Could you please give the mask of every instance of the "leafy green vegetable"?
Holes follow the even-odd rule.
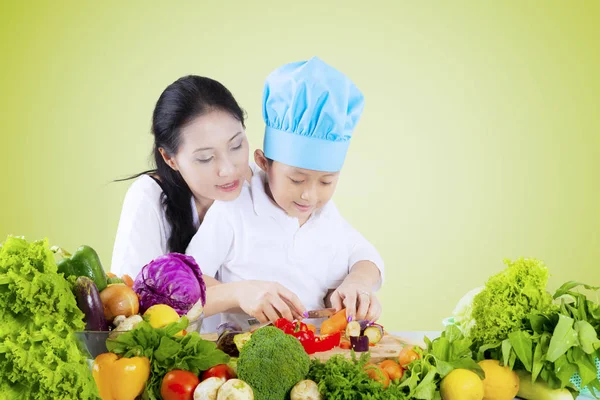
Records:
[[[581,390],[572,381],[576,373],[581,379],[581,387],[600,388],[595,360],[600,356],[600,340],[594,326],[598,326],[598,319],[596,315],[597,304],[590,301],[584,294],[572,291],[580,285],[589,290],[597,290],[597,288],[573,282],[567,282],[557,290],[553,298],[561,300],[561,305],[544,314],[535,311],[526,318],[522,330],[509,333],[510,346],[502,344],[502,349],[494,349],[489,353],[492,358],[500,357],[499,350],[505,363],[515,369],[524,369],[532,373],[532,380],[536,381],[539,376],[550,389],[567,388],[574,391]]]
[[[311,362],[310,368],[307,379],[311,379],[317,383],[320,391],[324,399],[339,400],[350,400],[367,399],[378,400],[407,399],[405,392],[409,392],[396,384],[391,384],[388,389],[384,389],[383,384],[369,378],[363,367],[368,363],[371,354],[367,352],[361,354],[359,359],[352,350],[352,359],[348,360],[342,355],[336,355],[324,362],[314,359]]]
[[[381,383],[370,379],[364,371],[364,366],[369,360],[369,353],[363,353],[358,360],[353,352],[352,359],[348,360],[340,355],[334,357],[323,363],[316,360],[312,360],[308,378],[316,382],[324,398],[337,400],[364,399],[382,400],[393,399],[424,399],[429,400],[440,399],[439,387],[441,380],[453,370],[459,368],[466,369],[476,372],[483,380],[484,376],[483,371],[472,358],[471,343],[456,326],[449,326],[440,336],[432,341],[425,337],[427,349],[423,350],[417,347],[415,351],[420,354],[420,358],[412,362],[408,367],[399,383],[392,382],[386,390]]]
[[[57,273],[57,266],[47,240],[28,242],[22,238],[9,236],[0,248],[0,391],[2,399],[34,399],[63,398],[98,399],[98,393],[85,357],[79,348],[73,332],[84,329],[83,313],[78,309],[72,287],[62,274]]]
[[[146,321],[140,322],[133,330],[120,334],[117,338],[107,340],[107,347],[109,351],[124,357],[144,356],[149,358],[151,363],[151,374],[144,393],[144,398],[152,400],[161,400],[160,389],[164,375],[171,370],[178,369],[189,371],[197,375],[201,372],[219,364],[227,364],[230,360],[229,356],[216,348],[216,344],[202,339],[197,332],[191,332],[183,336],[173,336],[188,327],[189,320],[184,315],[179,322],[172,323],[163,328],[155,329]]]
[[[542,261],[534,259],[520,258],[514,261],[507,260],[503,262],[508,266],[503,271],[489,279],[481,292],[474,297],[472,316],[474,323],[469,335],[477,349],[483,345],[500,346],[501,342],[508,337],[509,333],[523,329],[525,318],[533,311],[538,311],[542,313],[552,308],[552,297],[545,291],[548,277],[548,270]]]

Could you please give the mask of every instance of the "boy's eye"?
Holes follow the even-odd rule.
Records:
[[[303,182],[304,181],[295,180],[292,178],[289,179],[295,184],[299,184]]]

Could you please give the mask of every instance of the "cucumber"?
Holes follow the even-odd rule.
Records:
[[[77,303],[78,306],[84,314],[84,321],[86,324],[85,331],[108,331],[109,329],[108,324],[104,316],[104,310],[96,284],[89,278],[85,276],[81,276],[77,278],[75,285],[75,291]]]

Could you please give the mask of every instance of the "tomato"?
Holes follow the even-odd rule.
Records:
[[[396,361],[392,360],[386,360],[379,364],[379,367],[388,373],[390,379],[394,381],[398,381],[403,377],[404,371]]]
[[[180,370],[174,370],[167,373],[163,379],[161,387],[161,395],[163,400],[193,400],[193,394],[196,387],[200,382],[199,378],[194,374],[192,372]]]
[[[410,363],[420,358],[419,354],[410,346],[406,346],[404,347],[403,347],[399,355],[398,359],[399,363],[402,368],[406,369]]]
[[[202,374],[202,381],[203,381],[211,377],[223,378],[227,380],[236,378],[237,376],[235,372],[231,367],[226,364],[219,364],[209,369]]]
[[[388,387],[390,382],[390,378],[387,372],[380,367],[376,365],[370,364],[366,364],[364,368],[368,376],[372,379],[382,384],[386,388]]]

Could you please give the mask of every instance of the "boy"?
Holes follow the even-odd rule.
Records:
[[[236,200],[229,202],[214,202],[185,253],[194,257],[206,275],[216,277],[224,284],[256,280],[277,282],[298,296],[306,309],[322,309],[329,289],[335,289],[331,297],[332,306],[338,309],[347,308],[349,318],[377,320],[382,310],[372,291],[380,288],[383,278],[383,262],[375,248],[345,221],[331,202],[352,134],[364,107],[364,96],[347,77],[316,57],[311,60],[283,65],[268,76],[263,93],[263,115],[266,125],[263,151],[255,151],[255,161],[262,170],[254,175],[249,188],[245,188]],[[249,314],[261,321],[274,320],[285,313],[281,301],[271,301],[256,299],[239,289],[240,297],[233,303],[247,314],[225,313],[223,320],[236,322],[243,326]]]

